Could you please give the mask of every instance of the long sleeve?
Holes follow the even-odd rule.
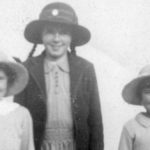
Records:
[[[34,150],[33,134],[33,126],[31,117],[29,112],[27,110],[26,113],[24,117],[23,123],[22,124],[23,130],[21,138],[22,143],[21,141],[21,149],[19,150]]]
[[[133,140],[131,136],[129,134],[128,130],[124,127],[121,134],[119,146],[119,150],[133,150]]]
[[[104,145],[103,128],[102,118],[101,109],[99,95],[96,77],[94,67],[92,66],[89,70],[88,74],[89,76],[89,85],[90,101],[90,110],[88,120],[90,131],[90,150],[102,150],[104,149]]]

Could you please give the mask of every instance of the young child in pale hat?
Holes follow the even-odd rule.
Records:
[[[123,128],[120,140],[119,146],[119,150],[150,150],[150,65],[147,65],[141,70],[138,77],[134,79],[125,86],[122,92],[122,95],[125,101],[130,104],[136,105],[140,105],[144,107],[146,111],[144,112],[142,112],[136,115],[134,119],[132,119],[125,124]]]
[[[13,96],[18,93],[22,91],[25,87],[28,81],[28,73],[24,66],[16,62],[12,59],[8,57],[3,53],[0,53],[0,150],[34,150],[33,141],[32,120],[29,111],[25,108],[14,102],[13,101]]]

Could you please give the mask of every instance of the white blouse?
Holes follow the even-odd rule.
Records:
[[[34,150],[33,136],[33,132],[32,121],[29,111],[24,107],[16,103],[3,100],[4,101],[0,101],[0,150]]]

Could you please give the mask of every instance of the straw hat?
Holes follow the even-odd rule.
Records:
[[[62,27],[66,27],[71,29],[72,40],[72,44],[73,42],[75,46],[79,46],[84,44],[88,42],[89,41],[91,36],[90,31],[86,28],[78,24],[78,19],[76,14],[72,7],[67,4],[60,2],[56,2],[49,4],[45,7],[43,9],[40,15],[38,20],[35,20],[29,23],[26,27],[24,33],[26,39],[30,42],[37,44],[41,44],[42,42],[41,35],[43,30],[47,25],[50,26],[61,25]]]
[[[3,64],[5,64],[11,69],[15,72],[16,76],[14,81],[12,85],[8,87],[8,90],[6,95],[5,95],[6,97],[9,96],[17,94],[21,92],[25,87],[27,85],[29,76],[28,73],[27,69],[20,63],[18,63],[12,58],[7,56],[5,53],[1,52],[0,53],[0,65]]]
[[[134,79],[126,85],[125,86],[122,91],[122,95],[125,101],[128,103],[135,105],[141,105],[141,100],[138,94],[139,87],[144,86],[141,84],[146,84],[148,80],[149,82],[150,80],[150,65],[146,65],[148,66],[143,67],[139,73],[138,77]]]

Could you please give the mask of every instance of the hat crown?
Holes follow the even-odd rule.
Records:
[[[78,24],[78,19],[74,10],[72,7],[64,3],[56,2],[57,3],[52,3],[44,7],[41,13],[40,14],[39,19],[41,20],[45,20],[55,22],[69,23],[74,24]]]
[[[148,65],[143,68],[142,69],[139,73],[140,78],[142,76],[150,76],[150,65]]]

